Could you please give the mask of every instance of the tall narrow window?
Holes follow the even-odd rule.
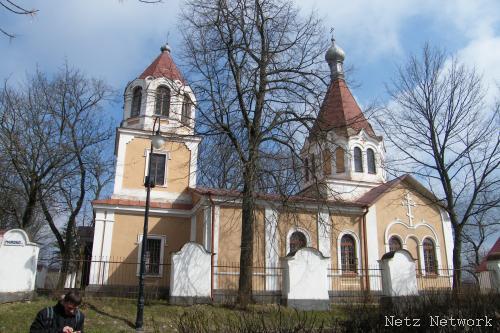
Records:
[[[146,243],[146,247],[145,274],[150,275],[159,275],[160,271],[161,243],[161,239],[148,238]]]
[[[344,173],[345,171],[345,158],[344,149],[340,147],[337,147],[335,151],[335,159],[336,169],[336,173]]]
[[[356,260],[355,242],[354,238],[350,235],[344,235],[341,239],[341,267],[343,273],[356,273]]]
[[[166,155],[164,154],[158,154],[152,153],[150,157],[151,176],[153,180],[155,185],[159,185],[161,186],[165,184],[165,175]]]
[[[142,88],[140,87],[136,87],[133,91],[132,105],[131,112],[131,117],[135,117],[139,116],[141,107],[142,93]]]
[[[437,274],[437,263],[434,243],[431,239],[427,238],[426,238],[423,243],[424,261],[425,270],[426,274]]]
[[[325,149],[323,152],[323,171],[324,175],[331,175],[332,171],[332,157],[331,153],[329,149]]]
[[[159,86],[156,91],[156,96],[155,113],[156,115],[160,115],[168,117],[169,116],[170,104],[170,90],[168,87],[164,86]]]
[[[368,149],[367,150],[367,159],[368,169],[368,173],[373,174],[377,173],[376,172],[376,168],[375,157],[374,151],[370,148]]]
[[[304,167],[305,181],[308,182],[309,180],[309,162],[308,158],[305,158],[304,163]]]
[[[389,250],[392,251],[396,251],[402,249],[402,246],[400,241],[396,236],[392,236],[389,241]]]
[[[190,116],[191,112],[192,104],[191,100],[188,94],[185,94],[184,97],[182,110],[181,119],[181,123],[185,125],[189,125]]]
[[[300,249],[307,246],[307,239],[303,232],[297,231],[296,231],[291,234],[289,241],[290,247],[290,251],[288,255],[292,255],[294,254]]]
[[[354,150],[354,159],[355,171],[358,172],[363,172],[363,168],[362,153],[361,149],[359,147],[355,147]]]

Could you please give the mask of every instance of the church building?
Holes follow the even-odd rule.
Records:
[[[379,267],[379,261],[385,253],[405,248],[415,260],[418,276],[436,278],[452,267],[453,234],[448,216],[435,202],[432,194],[411,175],[405,175],[388,181],[383,167],[386,154],[383,138],[376,133],[354,98],[344,78],[344,51],[334,41],[324,57],[331,71],[331,80],[316,120],[300,153],[303,163],[301,192],[286,198],[277,195],[257,194],[257,204],[254,245],[254,267],[279,267],[281,258],[292,255],[302,247],[312,247],[328,258],[332,275],[355,276]],[[110,198],[94,201],[95,225],[92,256],[108,264],[91,264],[90,284],[120,284],[137,285],[146,195],[144,183],[149,163],[155,184],[151,191],[146,261],[146,285],[168,288],[171,276],[167,270],[172,253],[179,251],[188,242],[200,243],[212,256],[213,289],[231,289],[239,270],[228,271],[224,268],[239,263],[241,230],[241,194],[236,191],[196,186],[198,149],[202,138],[194,134],[196,97],[174,62],[168,45],[161,48],[161,54],[136,78],[127,84],[124,94],[123,120],[117,129],[115,146],[116,166],[113,193]],[[156,118],[159,122],[160,132],[165,140],[163,147],[150,152],[151,135]],[[263,279],[264,290],[279,290],[279,286],[270,279]]]

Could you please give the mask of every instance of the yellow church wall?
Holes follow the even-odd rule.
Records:
[[[109,268],[108,279],[109,283],[113,285],[135,285],[137,282],[138,253],[139,246],[138,241],[138,236],[142,235],[144,218],[143,214],[128,214],[126,215],[115,213],[115,220],[113,228],[113,236],[111,250],[111,263]],[[161,217],[150,215],[148,223],[148,234],[165,236],[166,240],[164,249],[163,265],[171,262],[171,253],[179,251],[184,244],[189,241],[190,229],[190,220],[186,218],[176,217]],[[170,273],[170,265],[165,265],[159,269],[163,269],[163,275],[160,277],[146,277],[146,284],[166,287],[169,285]]]
[[[196,214],[196,240],[195,240],[198,244],[202,244],[203,246],[203,231],[204,217],[204,213],[203,209],[200,209]]]
[[[287,251],[286,246],[290,231],[295,228],[299,229],[308,233],[311,243],[309,246],[318,249],[317,236],[317,213],[315,212],[296,210],[283,210],[279,212],[278,221],[279,245],[279,256],[283,257],[287,255]]]
[[[376,203],[376,207],[378,228],[379,258],[386,252],[385,239],[385,233],[387,228],[390,224],[398,219],[407,225],[409,224],[408,211],[408,207],[402,205],[405,193],[409,192],[412,200],[416,203],[416,207],[412,207],[413,221],[413,225],[418,225],[423,221],[433,227],[437,235],[440,248],[441,263],[438,264],[443,267],[447,267],[447,263],[443,229],[439,209],[426,198],[403,183],[384,194]],[[402,241],[402,243],[410,237],[417,240],[420,245],[426,236],[435,239],[433,231],[428,227],[423,225],[419,226],[415,229],[410,229],[398,224],[393,224],[389,230],[388,235],[397,235]],[[419,255],[413,240],[407,242],[407,248],[415,259],[419,259]]]
[[[241,231],[241,221],[242,215],[241,208],[237,207],[221,206],[220,211],[219,238],[218,263],[221,264],[235,264],[239,263],[240,257]],[[264,261],[264,209],[257,209],[255,213],[254,253],[254,265],[262,265]]]
[[[349,231],[355,234],[359,240],[360,240],[361,244],[356,244],[359,248],[362,257],[363,254],[362,249],[363,246],[362,241],[362,232],[361,228],[362,224],[362,216],[353,216],[337,214],[330,214],[331,232],[331,267],[334,269],[341,269],[338,264],[339,255],[338,250],[338,239],[341,233]]]
[[[186,190],[189,184],[190,151],[184,143],[170,141],[157,151],[165,151],[169,153],[167,161],[166,173],[167,181],[166,186],[156,186],[154,191],[166,191],[174,193],[180,193]],[[123,189],[144,189],[144,180],[146,159],[145,152],[150,149],[151,141],[145,138],[133,138],[127,145],[125,157],[125,163],[123,179]]]

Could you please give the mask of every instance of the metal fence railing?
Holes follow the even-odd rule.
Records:
[[[330,294],[333,298],[340,297],[355,297],[378,296],[382,296],[382,270],[377,267],[366,269],[357,269],[353,271],[346,271],[339,269],[328,268],[328,276],[330,284]]]

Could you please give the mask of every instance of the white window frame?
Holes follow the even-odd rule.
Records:
[[[308,231],[303,228],[297,227],[293,227],[291,228],[290,228],[287,234],[286,243],[286,251],[285,255],[289,253],[290,251],[290,238],[293,233],[298,231],[299,232],[303,233],[305,235],[307,243],[306,242],[306,247],[310,247],[312,246],[311,237]]]
[[[168,183],[167,178],[168,180],[168,162],[170,159],[170,155],[168,151],[162,150],[154,150],[153,154],[164,155],[165,155],[165,162],[164,179],[164,183],[161,185],[156,185],[154,186],[163,187],[167,187]],[[144,180],[144,184],[147,176],[151,152],[150,149],[146,149],[145,152],[145,161],[144,176]]]
[[[145,273],[144,276],[149,277],[163,277],[164,261],[164,249],[167,244],[166,241],[166,236],[164,235],[152,234],[148,234],[147,238],[150,239],[159,239],[161,240],[160,251],[160,265],[159,274],[149,274]],[[143,234],[139,234],[137,238],[138,251],[137,270],[136,275],[139,276],[140,270],[140,265],[142,248],[142,244]]]
[[[361,251],[360,244],[361,244],[360,240],[358,236],[354,231],[350,230],[345,230],[340,233],[337,239],[337,261],[338,273],[339,271],[341,275],[345,272],[342,270],[342,260],[341,255],[342,257],[341,244],[341,240],[344,235],[348,235],[352,236],[355,242],[355,250],[357,258],[357,272],[360,276],[361,274],[362,265],[361,256]]]

